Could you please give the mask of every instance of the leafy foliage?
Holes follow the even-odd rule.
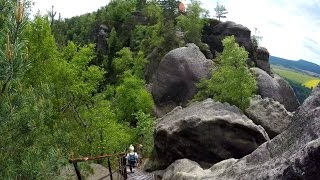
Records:
[[[173,20],[176,16],[177,18],[178,13],[178,9],[179,1],[175,0],[158,0],[158,2],[163,9],[164,11],[164,17],[168,20],[172,18]]]
[[[154,141],[153,143],[153,139],[154,123],[155,125],[154,119],[150,114],[146,114],[141,111],[138,111],[138,112],[134,114],[138,122],[137,121],[137,126],[135,130],[136,132],[136,139],[138,142],[139,143],[143,143],[144,145],[144,151],[142,152],[145,154],[143,155],[148,157],[151,153],[153,149]]]
[[[201,9],[200,2],[198,1],[192,1],[191,5],[189,6],[187,10],[186,15],[180,15],[177,19],[177,25],[181,28],[184,33],[184,39],[186,43],[194,43],[198,45],[201,43],[202,30],[205,23],[206,23],[206,19],[203,18],[207,16],[208,12],[202,8]]]
[[[133,138],[129,127],[118,122],[115,110],[111,108],[111,103],[101,94],[97,90],[105,72],[99,67],[90,64],[95,57],[95,47],[91,44],[81,47],[69,42],[67,47],[61,52],[57,51],[47,18],[36,17],[34,21],[23,27],[27,27],[25,33],[18,34],[20,39],[28,38],[28,55],[17,39],[16,44],[20,48],[11,48],[14,53],[13,57],[8,53],[8,49],[2,50],[1,62],[10,64],[14,74],[7,74],[3,71],[3,77],[10,77],[10,81],[0,100],[0,130],[3,136],[0,137],[0,164],[2,164],[0,168],[1,179],[14,179],[18,177],[22,179],[55,179],[61,167],[65,165],[68,158],[73,156],[94,155],[109,153],[116,151],[122,151]],[[30,68],[24,69],[24,65],[13,66],[13,62],[18,63],[30,62]],[[28,56],[31,60],[23,60]],[[9,62],[6,58],[10,58]]]
[[[119,120],[129,122],[132,126],[136,125],[137,121],[135,117],[134,113],[140,111],[147,114],[152,112],[151,111],[153,106],[153,101],[152,97],[148,91],[146,90],[144,81],[136,77],[129,74],[125,74],[127,75],[123,78],[123,82],[116,89],[115,100],[115,104],[117,111],[118,118]]]
[[[143,78],[144,68],[144,67],[147,62],[144,57],[144,55],[142,52],[138,52],[138,53],[134,58],[133,52],[128,48],[124,48],[118,52],[117,53],[118,57],[114,59],[114,67],[118,75],[122,75],[126,72],[134,75],[142,79]]]
[[[223,52],[218,57],[219,63],[220,61],[220,66],[217,70],[213,70],[211,78],[207,80],[203,80],[199,85],[200,90],[197,95],[197,99],[204,99],[208,97],[212,97],[217,100],[223,102],[227,102],[238,107],[243,110],[249,105],[250,98],[252,94],[256,89],[256,84],[255,80],[253,76],[250,72],[246,64],[246,61],[248,57],[248,52],[246,52],[244,48],[239,46],[236,42],[234,36],[229,36],[222,41],[224,48]]]
[[[165,53],[179,46],[181,42],[176,33],[178,27],[183,28],[186,33],[187,42],[199,42],[203,23],[202,16],[202,10],[198,4],[191,5],[190,12],[177,24],[177,1],[171,1],[115,0],[95,12],[68,19],[60,19],[53,20],[55,13],[53,8],[48,17],[37,15],[32,19],[26,19],[30,3],[16,5],[15,1],[0,0],[0,41],[2,45],[0,49],[0,133],[0,179],[57,179],[61,170],[67,163],[69,157],[92,156],[123,151],[128,144],[139,143],[143,144],[145,155],[150,155],[153,148],[153,137],[154,119],[151,114],[153,106],[153,100],[151,94],[147,91],[144,77],[146,72],[145,68],[148,62],[145,57],[154,52],[158,52],[147,60],[159,62]],[[108,51],[101,53],[93,43],[97,42],[97,35],[100,25],[106,25]],[[138,16],[146,21],[142,23],[131,23]],[[193,29],[189,21],[195,24]]]

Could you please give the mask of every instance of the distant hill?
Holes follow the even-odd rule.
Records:
[[[292,61],[294,60],[288,60],[286,59],[273,56],[270,56],[269,60],[270,64],[281,66],[299,71],[301,71],[307,73],[311,75],[320,77],[320,66],[314,63],[309,62],[304,60]]]

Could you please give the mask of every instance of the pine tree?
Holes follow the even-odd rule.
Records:
[[[27,63],[28,55],[28,50],[25,42],[22,37],[22,35],[26,25],[24,10],[24,5],[20,0],[17,4],[14,14],[9,14],[8,19],[7,25],[4,29],[2,33],[5,34],[6,39],[5,44],[5,49],[0,49],[0,83],[1,87],[0,92],[0,99],[4,95],[8,88],[10,89],[10,85],[12,81],[17,81],[24,74],[28,67],[28,61]]]
[[[216,16],[220,22],[221,17],[222,18],[226,18],[225,14],[229,13],[227,12],[225,6],[224,5],[220,5],[218,2],[217,5],[214,10],[215,10],[216,14]]]
[[[238,107],[243,110],[249,105],[250,98],[253,93],[256,89],[256,82],[253,76],[250,72],[248,68],[246,63],[248,58],[248,52],[244,48],[239,46],[236,42],[234,36],[230,36],[225,38],[222,42],[224,47],[223,53],[217,57],[220,63],[220,67],[212,73],[212,77],[208,80],[202,81],[199,85],[200,90],[195,98],[204,99],[208,97],[212,97],[217,100],[223,102],[227,102]]]

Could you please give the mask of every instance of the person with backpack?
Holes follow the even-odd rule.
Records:
[[[129,147],[129,152],[126,157],[127,160],[130,168],[130,172],[133,173],[134,171],[134,169],[133,169],[135,166],[137,162],[138,158],[138,155],[135,151],[134,153],[134,148],[131,144]]]

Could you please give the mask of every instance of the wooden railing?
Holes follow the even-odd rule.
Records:
[[[109,172],[109,174],[104,177],[108,177],[109,176],[111,180],[113,180],[113,174],[117,172],[125,179],[127,179],[126,160],[126,153],[118,153],[120,154],[109,155],[105,155],[93,157],[84,157],[73,159],[69,159],[69,163],[72,163],[75,169],[78,180],[82,180],[80,169],[79,170],[78,163],[81,162],[90,161],[107,159],[107,165]],[[111,164],[110,162],[110,158],[117,158],[119,165],[117,169],[113,171],[112,170]]]

